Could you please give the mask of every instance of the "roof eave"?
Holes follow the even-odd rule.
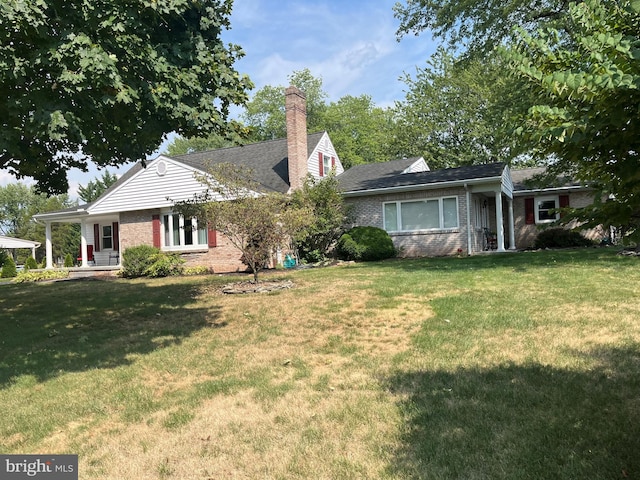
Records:
[[[496,176],[494,177],[490,177],[471,179],[458,180],[452,181],[410,185],[378,188],[374,189],[360,190],[355,190],[343,192],[344,197],[353,197],[373,195],[378,194],[395,193],[399,193],[411,191],[442,188],[453,187],[463,187],[466,185],[475,185],[485,183],[489,183],[502,182],[502,176]]]

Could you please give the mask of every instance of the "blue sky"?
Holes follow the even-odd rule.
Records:
[[[408,36],[398,42],[396,36],[398,21],[394,18],[392,8],[397,0],[320,0],[316,1],[292,0],[235,0],[231,21],[231,30],[224,33],[222,40],[240,45],[247,55],[236,64],[238,71],[249,75],[256,87],[253,92],[267,85],[287,85],[287,78],[291,73],[308,68],[314,76],[322,78],[324,90],[329,94],[328,101],[336,101],[344,95],[370,95],[377,106],[386,107],[403,98],[405,85],[399,79],[404,72],[414,74],[416,66],[422,67],[437,46],[428,33],[418,37]],[[69,171],[70,195],[76,197],[78,185],[84,185],[103,173],[92,167],[87,174],[76,170]],[[0,186],[17,180],[0,170]],[[109,168],[110,172],[120,174],[129,169],[128,165],[117,169]],[[163,151],[165,143],[152,158]]]

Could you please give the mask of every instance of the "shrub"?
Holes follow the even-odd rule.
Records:
[[[37,261],[32,256],[28,256],[25,262],[25,270],[37,269],[38,267]]]
[[[9,257],[8,253],[4,250],[0,250],[0,268],[1,268]]]
[[[8,256],[4,262],[2,268],[0,276],[2,278],[11,278],[16,277],[17,273],[16,265],[12,257]]]
[[[593,242],[585,237],[579,232],[561,228],[550,228],[539,233],[534,243],[535,248],[567,248],[592,246]]]
[[[74,266],[74,260],[73,256],[69,253],[67,253],[64,259],[64,264],[63,264],[65,268],[69,268]]]
[[[147,269],[156,261],[155,257],[162,252],[157,248],[147,245],[141,245],[128,248],[123,252],[123,262],[122,276],[129,278],[141,277],[146,275]]]
[[[390,237],[386,231],[380,228],[367,226],[368,227],[354,227],[346,233],[341,236],[336,247],[336,253],[339,258],[345,260],[353,260],[374,261],[394,257],[397,253]]]
[[[35,282],[42,281],[69,278],[69,272],[61,270],[43,270],[45,271],[34,272],[28,271],[19,273],[14,280],[15,283]]]
[[[186,262],[177,254],[172,254],[158,253],[153,258],[153,263],[145,270],[144,275],[151,277],[162,277],[178,275],[182,274],[184,268],[183,265]]]

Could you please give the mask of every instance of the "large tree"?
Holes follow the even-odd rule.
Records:
[[[574,217],[587,222],[588,227],[600,224],[620,227],[629,240],[640,241],[640,0],[586,0],[569,4],[571,27],[562,32],[552,29],[530,34],[520,29],[521,40],[516,49],[507,53],[517,74],[528,82],[528,86],[537,96],[537,102],[531,109],[521,132],[538,145],[537,152],[554,160],[548,168],[550,175],[569,174],[599,190],[607,200],[600,203],[600,197],[589,207],[573,211],[566,219]]]
[[[33,220],[33,215],[68,208],[78,203],[71,201],[67,194],[63,194],[49,197],[36,191],[35,187],[25,185],[21,183],[14,183],[0,188],[0,234],[17,237],[39,242],[43,245],[35,252],[38,259],[42,259],[45,254],[45,226],[37,223]],[[63,258],[68,253],[77,255],[80,243],[80,231],[79,224],[62,223],[52,225],[53,249],[53,256]],[[24,252],[25,256],[30,252]]]
[[[113,174],[106,170],[101,177],[90,181],[86,186],[79,186],[78,192],[80,199],[87,203],[93,202],[98,198],[112,185],[117,182],[118,178],[115,174]]]
[[[30,176],[37,180],[39,189],[48,193],[67,192],[66,171],[73,166],[85,170],[89,160],[100,166],[116,165],[143,159],[157,148],[166,134],[173,131],[185,136],[201,135],[214,132],[225,136],[234,126],[228,122],[229,107],[244,104],[251,84],[248,78],[237,73],[233,63],[243,55],[239,46],[222,43],[221,32],[228,27],[233,0],[115,0],[104,2],[84,0],[3,0],[0,5],[0,168],[6,168],[18,177]]]
[[[252,131],[252,140],[259,141],[277,139],[286,137],[285,98],[286,86],[271,86],[267,85],[256,92],[253,98],[247,104],[246,109],[242,116],[243,121]],[[289,84],[295,86],[304,92],[306,96],[307,127],[309,132],[313,132],[323,130],[322,118],[326,105],[327,94],[322,88],[322,79],[314,77],[308,68],[301,71],[294,71],[288,78]]]
[[[405,0],[394,5],[395,16],[401,21],[397,33],[399,37],[409,34],[417,35],[427,32],[444,41],[456,52],[482,56],[492,51],[495,47],[513,39],[513,28],[518,26],[528,31],[534,31],[541,26],[550,25],[560,25],[567,10],[568,0]]]
[[[518,157],[519,151],[513,137],[514,123],[521,113],[521,107],[528,97],[527,92],[518,90],[518,83],[506,77],[506,61],[495,54],[481,60],[474,58],[461,62],[443,48],[439,48],[427,63],[426,67],[418,69],[414,77],[407,74],[403,77],[407,87],[405,99],[396,103],[396,120],[392,146],[395,156],[424,156],[431,168],[442,168],[501,161],[510,162]]]

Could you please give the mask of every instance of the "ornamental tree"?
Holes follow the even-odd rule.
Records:
[[[245,104],[252,83],[234,69],[234,62],[244,54],[238,45],[222,43],[221,34],[228,26],[233,0],[113,0],[106,2],[87,0],[3,0],[0,4],[0,167],[7,169],[17,177],[32,176],[42,192],[65,193],[68,187],[66,172],[72,166],[86,171],[89,160],[99,166],[118,165],[143,159],[158,147],[167,133],[174,131],[186,137],[211,133],[226,135],[233,131],[243,131],[239,124],[228,121],[230,106]]]
[[[254,282],[258,282],[260,272],[271,263],[274,254],[278,248],[292,248],[291,242],[299,233],[307,228],[313,216],[313,212],[305,206],[293,204],[289,196],[276,192],[264,192],[255,180],[251,170],[234,164],[225,163],[211,166],[207,174],[199,176],[198,180],[207,187],[205,193],[196,196],[190,201],[176,202],[175,209],[186,216],[197,217],[199,221],[205,221],[226,237],[242,254],[241,260],[252,271]]]

